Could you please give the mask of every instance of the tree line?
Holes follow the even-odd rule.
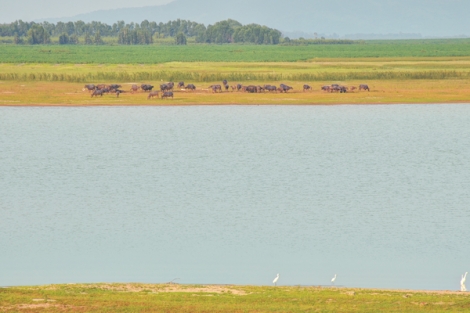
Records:
[[[124,45],[152,44],[156,38],[174,38],[176,44],[187,44],[187,37],[193,37],[196,43],[241,43],[264,44],[279,44],[283,34],[278,30],[256,24],[243,25],[231,19],[206,26],[196,22],[179,19],[165,23],[152,22],[145,20],[140,23],[127,23],[119,21],[111,25],[95,21],[88,23],[82,21],[70,22],[59,22],[55,23],[45,22],[38,23],[19,20],[8,24],[0,24],[0,37],[14,37],[14,43],[19,44],[23,43],[34,44],[51,44],[51,37],[59,37],[59,44],[105,44],[101,37],[117,37],[117,43]]]

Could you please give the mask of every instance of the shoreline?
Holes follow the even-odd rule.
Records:
[[[340,291],[383,292],[405,293],[418,294],[437,294],[441,295],[445,294],[452,295],[457,295],[470,296],[470,291],[464,292],[456,290],[437,290],[415,289],[375,288],[350,287],[339,285],[280,285],[276,286],[270,285],[248,285],[226,284],[182,284],[170,282],[162,283],[139,283],[135,282],[131,283],[124,283],[115,282],[111,283],[70,283],[38,285],[0,286],[0,289],[18,289],[31,288],[48,289],[63,286],[78,286],[92,288],[104,288],[106,289],[113,286],[135,292],[135,289],[150,287],[154,287],[158,288],[163,287],[171,287],[175,290],[179,290],[183,291],[189,288],[207,289],[207,292],[211,292],[213,289],[228,288],[277,288],[281,289],[290,288],[315,289]],[[169,291],[165,289],[161,292]]]
[[[461,101],[439,102],[405,102],[383,103],[379,102],[375,103],[306,103],[299,103],[271,104],[265,103],[256,104],[248,103],[221,103],[217,104],[209,103],[180,103],[176,104],[168,103],[161,104],[155,103],[151,104],[131,103],[125,104],[107,103],[85,104],[55,104],[49,103],[27,104],[0,104],[0,107],[76,107],[149,107],[170,107],[177,106],[181,107],[188,106],[376,106],[381,105],[385,106],[392,105],[455,105],[459,104],[464,105],[470,104],[470,99],[467,101],[463,100]]]
[[[147,99],[147,93],[139,91],[134,93],[130,92],[126,82],[121,89],[128,90],[119,97],[113,94],[106,94],[101,97],[91,99],[91,94],[83,90],[83,84],[79,83],[57,82],[22,82],[0,81],[0,107],[57,107],[132,106],[221,106],[260,105],[281,106],[299,105],[303,106],[356,105],[396,105],[427,104],[463,104],[470,103],[470,80],[460,79],[456,80],[425,80],[415,81],[411,80],[395,81],[368,81],[371,91],[357,91],[342,93],[321,92],[320,87],[328,83],[324,82],[310,83],[314,91],[302,92],[303,83],[286,81],[287,85],[291,86],[295,89],[286,93],[251,93],[232,91],[213,93],[205,88],[211,83],[197,84],[198,90],[194,92],[182,90],[174,90],[174,99]],[[338,82],[347,86],[357,86],[360,82],[356,81]],[[250,81],[241,84],[263,85],[263,82]],[[153,82],[152,86],[159,86],[157,82]]]
[[[26,310],[28,312],[80,312],[166,312],[170,313],[177,312],[258,312],[365,312],[466,312],[470,307],[470,292],[449,291],[374,289],[335,287],[301,286],[276,286],[204,285],[156,284],[121,283],[103,283],[99,284],[72,284],[0,288],[0,312],[18,312]]]

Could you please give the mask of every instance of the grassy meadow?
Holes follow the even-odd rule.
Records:
[[[225,44],[226,45],[192,44],[186,46],[164,45],[115,46],[75,45],[10,45],[6,44],[0,45],[0,61],[6,63],[27,63],[114,64],[157,64],[171,62],[292,62],[313,60],[317,58],[398,58],[410,57],[417,58],[442,57],[461,57],[470,56],[470,39],[449,39],[445,40],[408,40],[386,41],[367,41],[362,44],[322,44],[299,46],[259,45]]]
[[[0,289],[0,312],[169,312],[278,312],[468,312],[470,308],[470,294],[455,292],[430,292],[379,290],[311,287],[292,286],[284,287],[180,285],[122,284],[69,284],[32,287],[17,287]]]

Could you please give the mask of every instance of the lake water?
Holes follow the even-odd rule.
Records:
[[[276,274],[280,273],[279,285],[329,285],[333,275],[337,273],[337,285],[352,287],[432,289],[459,289],[460,276],[470,268],[470,105],[372,105],[368,106],[240,106],[17,108],[0,108],[0,286],[82,282],[152,282],[205,283],[270,285]]]

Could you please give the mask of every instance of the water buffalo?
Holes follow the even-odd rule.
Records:
[[[173,90],[174,86],[174,82],[169,82],[165,84],[170,88],[167,90]]]
[[[366,91],[364,90],[370,91],[369,86],[365,84],[361,84],[359,87],[359,90],[363,90]]]
[[[321,89],[323,91],[327,91],[328,93],[331,89],[331,86],[325,85],[326,86],[322,86]]]
[[[120,97],[118,96],[122,93],[125,93],[125,91],[118,89],[115,90],[116,97]]]
[[[158,99],[159,95],[159,92],[157,91],[151,91],[148,96],[147,99],[152,99],[150,98],[157,97]]]
[[[98,84],[97,86],[96,84],[96,89],[100,90],[105,88],[108,87],[104,84]]]
[[[182,81],[180,81],[177,86],[179,87],[177,88],[184,88],[185,83]]]
[[[162,94],[162,99],[171,97],[173,100],[173,92],[169,91],[165,92]]]
[[[116,90],[122,87],[121,85],[116,84],[112,84],[108,86],[110,87],[108,88]]]
[[[227,80],[223,80],[223,85],[227,85],[228,83],[228,81]]]
[[[358,88],[354,86],[353,86],[349,89],[352,91],[356,90]]]
[[[237,84],[236,87],[237,87],[237,91],[240,91],[241,90],[243,86],[241,84]]]
[[[274,91],[275,92],[277,91],[277,87],[276,86],[266,85],[265,87],[265,91],[266,90],[270,92]]]
[[[153,91],[151,90],[155,87],[154,86],[147,84],[143,84],[142,83],[141,88],[144,92],[148,92]]]
[[[220,92],[222,92],[222,88],[221,85],[212,85],[208,87],[213,90],[211,91],[214,93],[215,93],[219,91]]]
[[[284,84],[280,84],[280,88],[282,91],[280,92],[284,92],[286,93],[290,90],[292,89],[293,91],[293,87],[288,86]]]
[[[88,90],[90,93],[90,91],[94,91],[96,88],[97,87],[93,84],[88,84],[84,86],[83,91]]]
[[[257,93],[258,91],[258,90],[257,86],[251,85],[250,85],[246,87],[245,90],[246,92],[253,93]]]
[[[265,88],[261,86],[257,86],[257,92],[259,93],[264,92]]]
[[[193,84],[189,84],[184,88],[186,89],[195,91],[193,90],[196,90],[196,86]]]
[[[236,85],[232,85],[234,86],[231,86],[232,92],[239,89],[237,87]]]
[[[303,85],[303,90],[304,92],[308,90],[312,90],[312,87],[308,85],[304,84],[306,85]]]
[[[138,91],[140,87],[138,85],[134,84],[130,87],[132,88],[129,90],[133,93]]]
[[[228,91],[229,87],[229,85],[227,84],[224,85],[226,91]]]
[[[104,92],[103,90],[95,89],[91,95],[92,99],[94,97],[100,96],[101,98]]]

